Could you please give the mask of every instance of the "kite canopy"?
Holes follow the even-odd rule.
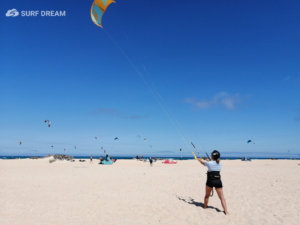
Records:
[[[22,143],[20,140],[19,144],[21,145]]]
[[[119,140],[118,137],[115,137],[114,140]]]
[[[98,26],[102,28],[102,19],[103,15],[107,8],[111,3],[115,3],[115,1],[111,0],[94,0],[94,1],[91,8],[91,18],[94,23]]]
[[[51,125],[51,121],[47,120],[44,121],[45,123],[48,122],[48,127],[52,126]]]
[[[252,141],[252,140],[248,140],[247,143],[253,142]]]

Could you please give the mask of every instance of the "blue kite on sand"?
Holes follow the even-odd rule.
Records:
[[[108,158],[107,156],[107,160],[108,161],[104,160],[99,163],[101,166],[101,164],[108,165],[112,165],[114,163],[109,156]]]

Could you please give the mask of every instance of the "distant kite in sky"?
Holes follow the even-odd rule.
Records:
[[[103,149],[103,147],[100,148]]]
[[[248,139],[247,144],[253,141],[249,140]]]
[[[107,8],[111,3],[116,3],[112,0],[94,0],[94,1],[91,8],[91,18],[94,23],[98,26],[102,28],[102,19],[103,15]]]
[[[22,143],[20,140],[19,144],[21,145]]]
[[[76,149],[76,146],[73,147]]]
[[[180,150],[181,151],[182,151],[181,147]]]
[[[104,153],[106,153],[106,150],[104,150]]]
[[[48,127],[52,126],[51,125],[51,121],[47,120],[44,121],[45,123],[48,122]]]
[[[144,139],[145,143],[147,140],[145,136]]]
[[[119,140],[118,137],[115,137],[114,140]]]
[[[65,149],[64,150],[65,152]]]
[[[95,137],[95,140],[97,140],[97,137]]]
[[[53,146],[50,147],[53,148]]]
[[[140,138],[142,136],[138,135],[136,136]]]
[[[151,144],[149,147],[152,148]]]

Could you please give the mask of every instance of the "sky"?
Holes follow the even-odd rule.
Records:
[[[56,154],[87,155],[101,155],[105,151],[112,155],[153,155],[191,156],[191,151],[199,151],[202,156],[217,148],[223,155],[236,154],[244,157],[244,153],[299,157],[300,115],[300,13],[300,2],[296,0],[274,1],[201,0],[186,2],[179,1],[119,0],[109,5],[102,18],[102,29],[92,22],[90,12],[93,0],[64,1],[32,1],[10,0],[2,3],[0,22],[0,44],[0,155]],[[65,11],[67,16],[59,17],[41,16],[41,11]],[[21,16],[22,11],[40,11],[39,16]],[[7,10],[16,9],[21,15],[14,17],[6,17]],[[43,121],[47,119],[51,121],[51,128]],[[195,144],[197,150],[193,149],[191,142]],[[248,139],[254,142],[247,144]]]

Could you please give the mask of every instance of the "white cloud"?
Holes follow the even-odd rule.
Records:
[[[242,99],[239,94],[231,95],[230,95],[226,92],[220,92],[215,95],[210,99],[202,99],[198,100],[194,98],[189,98],[185,99],[185,102],[193,105],[197,108],[202,109],[214,107],[222,106],[226,108],[228,110],[232,110],[236,109],[236,105],[240,103]]]

